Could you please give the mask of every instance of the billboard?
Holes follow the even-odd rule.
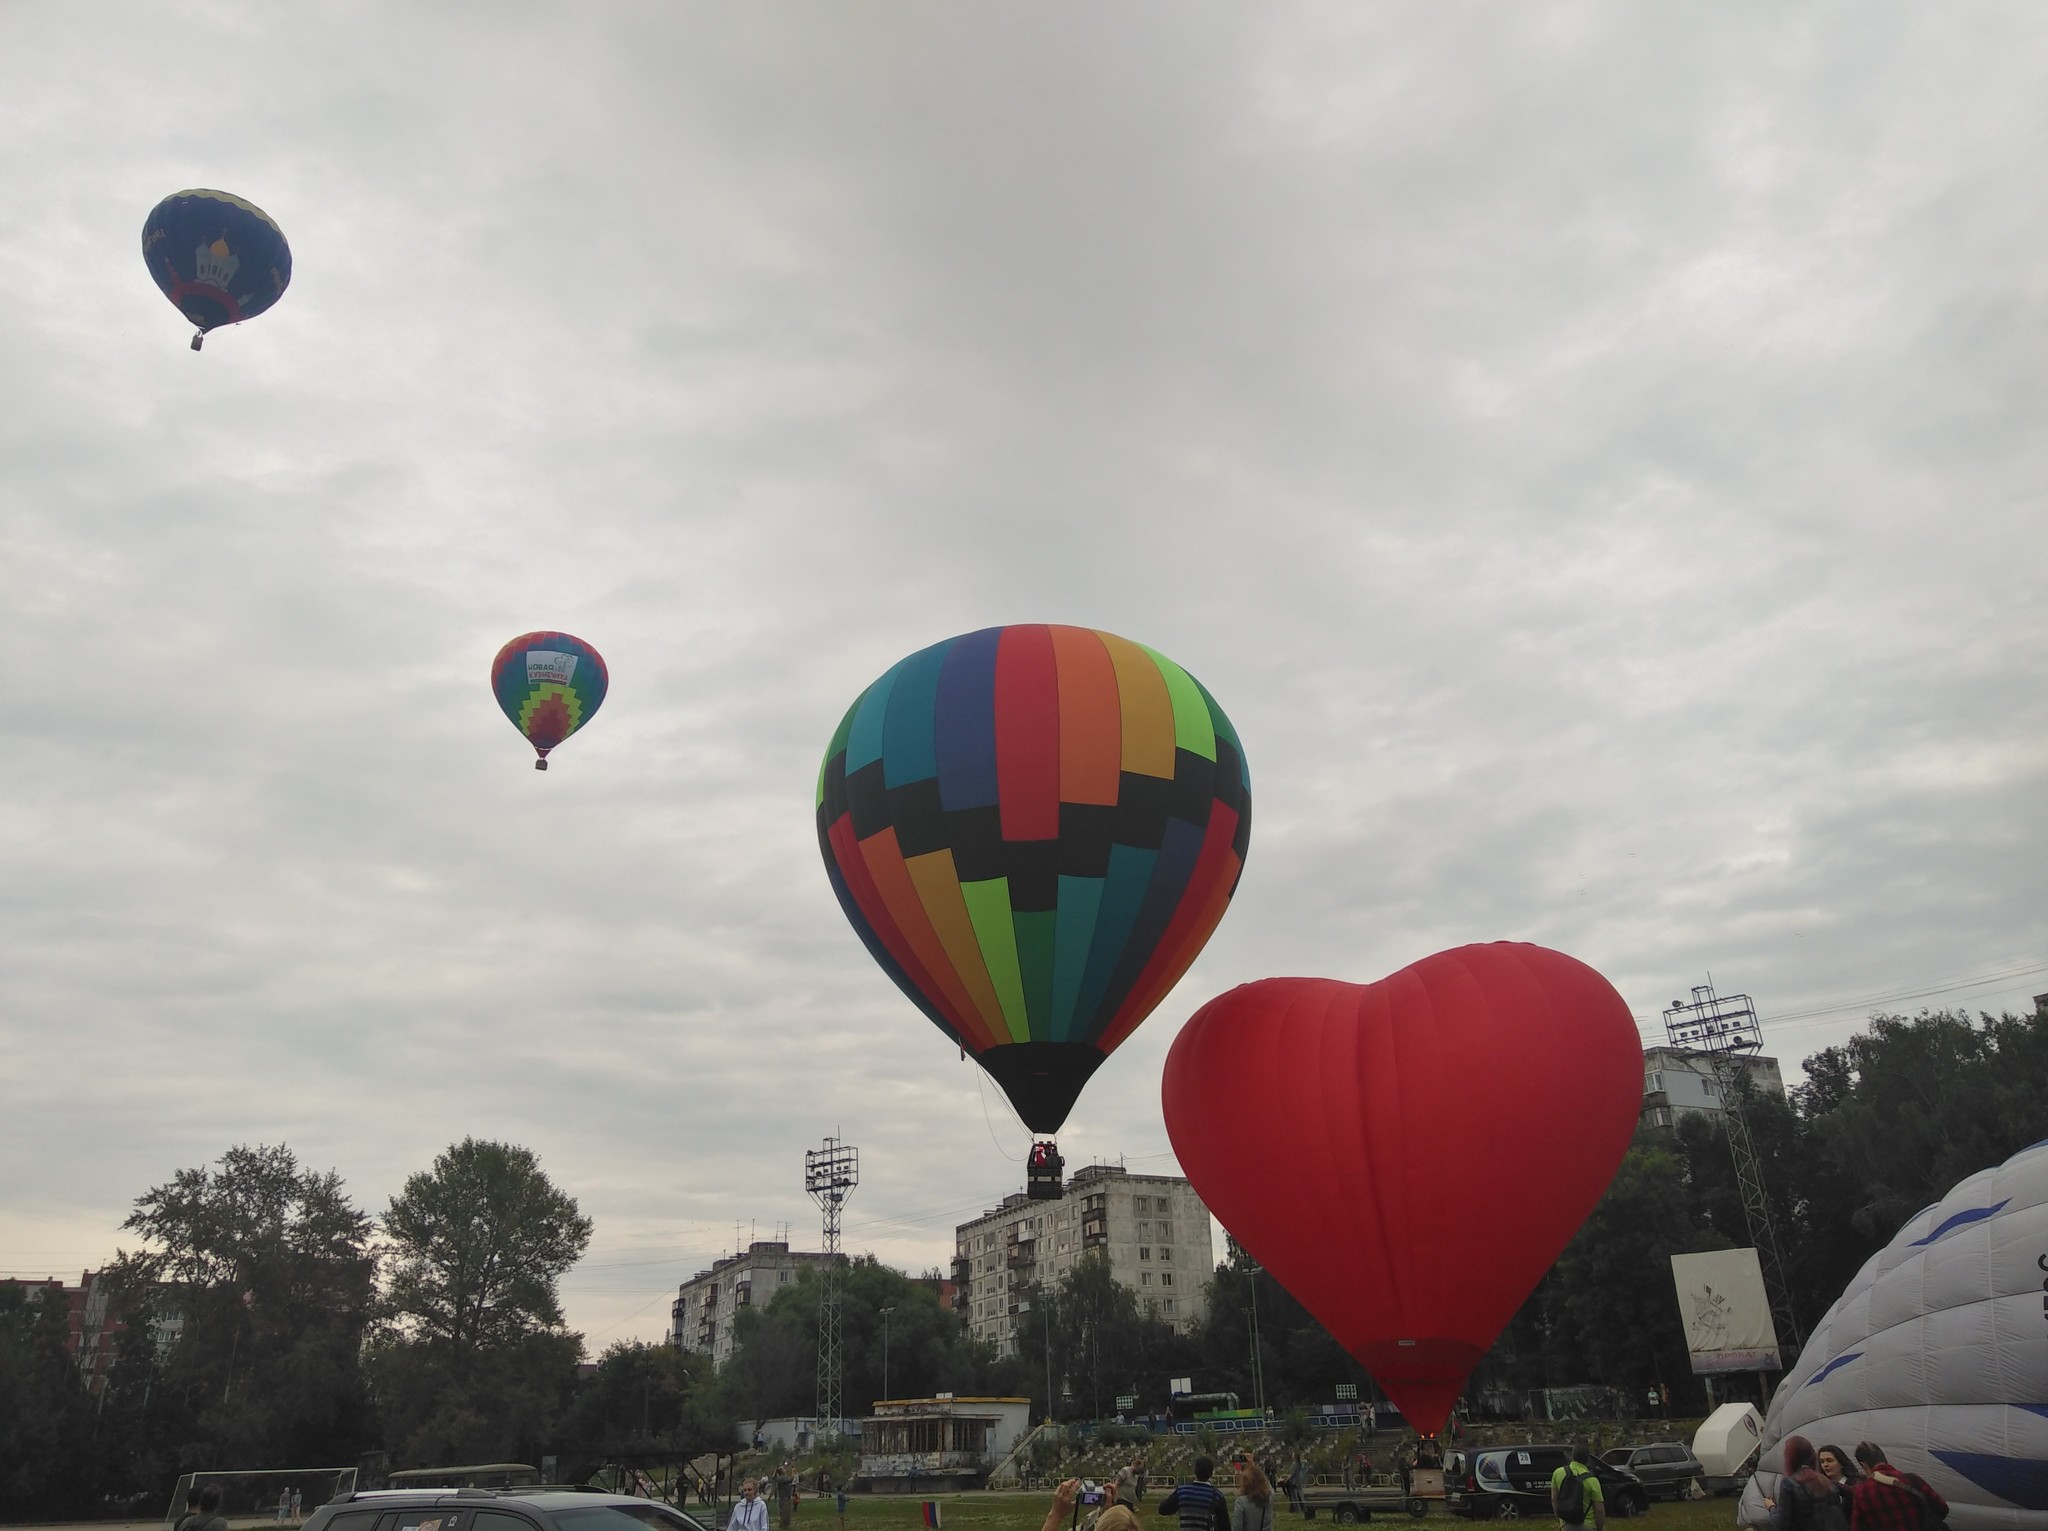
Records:
[[[1693,1373],[1700,1374],[1778,1370],[1782,1367],[1775,1328],[1756,1249],[1744,1248],[1670,1257]]]

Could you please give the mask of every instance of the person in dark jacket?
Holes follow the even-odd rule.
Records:
[[[1893,1468],[1878,1445],[1865,1440],[1855,1448],[1855,1458],[1868,1474],[1854,1488],[1850,1514],[1852,1531],[1918,1531],[1945,1518],[1949,1508],[1946,1500],[1921,1477]]]
[[[1221,1531],[1229,1524],[1229,1511],[1222,1495],[1209,1481],[1213,1472],[1213,1463],[1208,1457],[1197,1457],[1193,1464],[1196,1482],[1179,1484],[1159,1502],[1158,1513],[1162,1515],[1177,1515],[1180,1531]]]
[[[1772,1531],[1848,1531],[1848,1521],[1835,1486],[1817,1470],[1815,1449],[1804,1436],[1787,1436],[1784,1445],[1784,1469],[1775,1499],[1767,1500]]]

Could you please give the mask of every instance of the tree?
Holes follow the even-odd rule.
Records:
[[[96,1508],[89,1470],[91,1418],[86,1390],[65,1348],[68,1323],[64,1293],[53,1287],[35,1289],[12,1283],[0,1287],[0,1519],[72,1518],[89,1514]]]
[[[940,1306],[937,1273],[917,1279],[864,1256],[848,1260],[841,1273],[842,1399],[848,1413],[865,1413],[882,1393],[886,1343],[888,1392],[898,1397],[930,1396],[944,1390],[967,1396],[1018,1391],[1024,1379],[1017,1362],[970,1338],[962,1314]],[[741,1308],[735,1326],[736,1352],[722,1372],[726,1407],[735,1420],[810,1414],[815,1408],[816,1341],[821,1285],[814,1270],[804,1269],[764,1305]],[[881,1311],[891,1309],[886,1326]]]
[[[530,1149],[467,1138],[438,1156],[431,1171],[412,1175],[385,1215],[387,1308],[410,1338],[429,1347],[459,1375],[479,1353],[558,1328],[562,1322],[557,1283],[588,1246],[592,1226],[573,1200],[549,1182]]]
[[[390,1205],[385,1221],[387,1285],[382,1328],[367,1355],[387,1417],[387,1441],[403,1459],[484,1460],[539,1453],[572,1397],[582,1338],[563,1329],[557,1282],[582,1254],[592,1230],[573,1199],[553,1186],[530,1149],[467,1138],[438,1156],[431,1170],[413,1175]]]
[[[105,1276],[137,1344],[126,1347],[108,1392],[117,1416],[134,1413],[130,1452],[147,1474],[244,1462],[309,1460],[358,1452],[375,1440],[375,1422],[358,1360],[373,1301],[375,1262],[369,1248],[370,1219],[352,1204],[337,1173],[302,1170],[288,1146],[232,1147],[213,1168],[187,1169],[141,1196],[123,1226],[148,1241],[140,1251],[119,1254]],[[156,1333],[176,1336],[162,1355],[139,1341]]]
[[[618,1342],[606,1350],[591,1375],[579,1383],[576,1396],[558,1432],[564,1464],[574,1464],[566,1475],[574,1482],[609,1458],[637,1456],[687,1460],[709,1453],[732,1451],[732,1422],[723,1414],[710,1356],[679,1351],[670,1345]]]

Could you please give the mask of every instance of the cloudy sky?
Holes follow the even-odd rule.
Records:
[[[1873,1005],[2017,1008],[2048,985],[2048,618],[2041,514],[2048,483],[2048,13],[2038,6],[1497,4],[125,5],[71,1],[0,8],[0,284],[10,299],[0,355],[0,1037],[0,1269],[69,1276],[108,1257],[136,1194],[239,1141],[284,1141],[375,1209],[465,1133],[527,1143],[597,1223],[566,1297],[592,1344],[661,1334],[672,1285],[753,1232],[815,1238],[801,1152],[835,1129],[863,1149],[848,1243],[917,1270],[948,1258],[953,1223],[1020,1185],[1026,1132],[871,964],[830,895],[811,824],[817,760],[851,697],[910,649],[988,623],[1053,620],[1108,628],[1159,647],[1205,681],[1244,736],[1258,803],[1247,875],[1206,955],[1094,1082],[1062,1138],[1069,1157],[1169,1169],[1157,1077],[1175,1030],[1207,996],[1270,973],[1371,978],[1470,939],[1540,940],[1599,966],[1645,1022],[1695,982],[1752,992],[1787,1064],[1850,1034]],[[194,356],[137,249],[149,206],[189,185],[235,191],[279,219],[297,262],[283,302]],[[605,712],[539,776],[487,690],[489,657],[511,635],[548,626],[584,635],[611,664]]]

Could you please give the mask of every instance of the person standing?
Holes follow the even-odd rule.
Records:
[[[1159,1502],[1158,1514],[1178,1516],[1179,1531],[1222,1531],[1230,1519],[1229,1509],[1221,1494],[1210,1481],[1214,1468],[1212,1459],[1197,1456],[1193,1464],[1195,1481],[1178,1485]]]
[[[294,1486],[291,1491],[290,1500],[290,1516],[294,1524],[299,1523],[303,1518],[303,1501],[301,1488]]]
[[[1816,1468],[1836,1489],[1839,1504],[1845,1515],[1851,1515],[1854,1489],[1864,1476],[1851,1454],[1834,1445],[1822,1445],[1816,1448]]]
[[[1868,1474],[1853,1487],[1850,1515],[1851,1531],[1921,1531],[1922,1526],[1941,1522],[1950,1511],[1946,1499],[1924,1479],[1893,1467],[1877,1444],[1866,1441],[1855,1447],[1854,1458]]]
[[[1775,1499],[1767,1499],[1772,1531],[1847,1531],[1848,1519],[1842,1508],[1836,1486],[1817,1470],[1815,1449],[1805,1437],[1793,1434],[1784,1440],[1783,1471]],[[1911,1531],[1918,1531],[1916,1519]]]
[[[274,1516],[275,1523],[281,1525],[286,1521],[290,1506],[290,1488],[281,1489]]]
[[[750,1477],[744,1480],[740,1499],[734,1503],[725,1531],[769,1531],[768,1515],[765,1503],[758,1497],[756,1480]]]
[[[1256,1463],[1248,1459],[1239,1464],[1236,1475],[1236,1499],[1232,1508],[1231,1531],[1274,1531],[1273,1491],[1270,1484]]]
[[[193,1523],[193,1531],[228,1531],[227,1521],[219,1512],[222,1496],[219,1486],[209,1485],[201,1491],[198,1517]]]
[[[1584,1526],[1590,1518],[1596,1531],[1604,1531],[1606,1516],[1603,1491],[1598,1477],[1590,1465],[1590,1450],[1583,1441],[1574,1446],[1570,1460],[1553,1473],[1551,1483],[1551,1506],[1561,1525]]]
[[[838,1524],[837,1531],[846,1531],[846,1518],[848,1497],[846,1487],[842,1483],[836,1490],[835,1505]]]
[[[1124,1465],[1117,1473],[1113,1485],[1116,1492],[1116,1501],[1133,1507],[1138,1503],[1137,1486],[1137,1474],[1138,1460],[1134,1457],[1131,1462]]]
[[[1291,1508],[1298,1515],[1303,1514],[1305,1509],[1305,1495],[1308,1478],[1307,1464],[1303,1453],[1297,1448],[1290,1464],[1287,1482]]]

